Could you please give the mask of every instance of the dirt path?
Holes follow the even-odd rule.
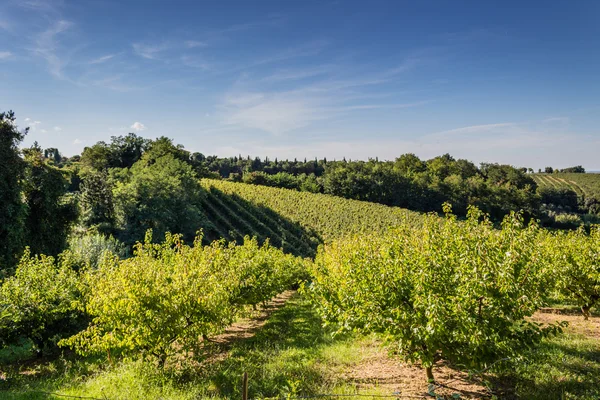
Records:
[[[565,310],[548,308],[534,314],[533,319],[537,322],[549,324],[561,321],[565,321],[569,323],[568,327],[564,330],[571,333],[580,334],[590,338],[595,338],[600,339],[600,317],[596,316],[590,316],[588,321],[584,320],[583,315],[579,312],[574,313],[569,310]]]
[[[394,393],[400,396],[423,398],[427,393],[429,389],[424,370],[418,366],[404,363],[389,355],[379,342],[375,341],[361,348],[361,361],[343,374],[343,379],[355,383],[358,389],[364,390],[375,389],[388,393]],[[446,365],[439,363],[434,368],[434,374],[437,385],[435,389],[435,394],[444,398],[450,398],[454,394],[458,394],[462,398],[489,398],[490,394],[483,385],[476,381],[468,379],[467,374],[450,368]]]

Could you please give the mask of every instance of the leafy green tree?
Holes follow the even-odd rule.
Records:
[[[15,265],[24,247],[25,229],[25,206],[22,200],[22,188],[21,183],[25,170],[25,164],[21,158],[18,146],[27,132],[19,132],[15,124],[16,119],[13,112],[0,112],[0,244],[0,272]]]
[[[90,147],[85,147],[81,155],[81,163],[86,167],[101,171],[115,166],[117,162],[115,154],[112,148],[104,142],[100,141]]]
[[[116,258],[104,258],[98,269],[87,276],[89,286],[85,299],[86,309],[92,318],[92,324],[85,330],[62,342],[82,354],[104,353],[157,359],[161,368],[175,351],[193,351],[200,356],[202,338],[219,333],[238,316],[244,306],[263,302],[293,284],[303,271],[304,262],[267,245],[259,246],[255,240],[246,239],[242,246],[226,245],[222,241],[203,247],[199,236],[193,246],[184,245],[180,236],[167,234],[163,244],[152,244],[148,233],[145,243],[136,245],[134,257],[120,261]]]
[[[146,150],[150,141],[139,136],[133,133],[130,133],[126,136],[112,136],[110,146],[114,161],[114,167],[123,168],[129,168],[142,157],[143,154]]]
[[[27,209],[27,216],[25,221],[28,244],[34,254],[58,255],[65,247],[71,224],[77,219],[77,206],[72,196],[65,196],[68,183],[60,170],[44,162],[42,151],[36,143],[31,148],[24,150],[26,165],[26,170],[23,188],[23,193]]]
[[[80,186],[80,195],[81,219],[84,226],[96,228],[100,233],[110,233],[114,231],[115,225],[115,213],[112,189],[112,184],[106,171],[97,171],[91,170],[86,172]]]
[[[68,262],[62,259],[56,261],[53,257],[43,256],[31,256],[28,249],[21,260],[14,275],[4,280],[0,289],[0,343],[4,345],[15,344],[24,338],[32,340],[39,355],[42,351],[53,349],[60,338],[68,337],[83,327],[84,318],[78,307],[81,295],[77,275]]]
[[[333,324],[341,330],[381,331],[394,339],[403,358],[419,362],[425,367],[428,380],[433,380],[432,367],[441,359],[470,368],[482,368],[506,357],[518,356],[528,347],[538,342],[544,337],[560,330],[560,326],[543,327],[528,319],[545,300],[552,265],[546,257],[538,240],[539,228],[534,225],[524,226],[522,217],[517,214],[508,215],[499,231],[486,219],[480,222],[481,212],[471,207],[467,223],[461,223],[451,216],[442,221],[434,215],[426,216],[421,226],[404,225],[382,236],[361,235],[338,241],[320,250],[312,271],[312,284],[305,288],[313,298],[326,323]]]
[[[204,192],[195,173],[190,165],[182,161],[169,152],[158,151],[154,146],[149,151],[129,169],[117,170],[113,175],[116,183],[113,191],[118,228],[122,231],[118,235],[126,243],[131,244],[143,238],[146,230],[153,229],[159,239],[166,231],[181,233],[187,241],[193,239],[196,233],[205,223],[205,219],[202,209],[202,200],[204,196]]]
[[[573,300],[580,306],[585,320],[589,318],[590,310],[600,302],[600,224],[592,227],[589,236],[582,228],[568,233],[560,232],[548,237],[546,244],[547,256],[554,261],[557,285],[564,295]]]

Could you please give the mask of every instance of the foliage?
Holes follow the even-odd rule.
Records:
[[[28,338],[34,343],[38,352],[53,348],[59,339],[68,336],[81,327],[82,315],[78,310],[78,304],[80,297],[77,274],[71,267],[68,260],[60,259],[56,260],[52,257],[44,256],[32,256],[27,248],[16,270],[15,275],[4,280],[0,289],[0,342],[4,345],[17,343],[23,338]]]
[[[65,196],[67,187],[67,181],[60,170],[44,162],[41,150],[36,144],[30,148],[24,151],[26,163],[25,180],[23,186],[23,192],[27,209],[27,216],[25,221],[28,244],[33,254],[57,255],[66,247],[66,243],[71,224],[77,219],[77,208],[73,196]]]
[[[115,225],[115,215],[114,202],[111,183],[106,172],[107,171],[97,171],[91,170],[85,174],[80,186],[81,223],[86,227],[93,227],[103,233],[109,233],[114,231]]]
[[[97,270],[90,272],[87,278],[89,287],[85,297],[86,310],[93,319],[89,328],[62,342],[83,354],[105,352],[113,354],[153,356],[158,359],[161,366],[174,351],[198,350],[202,338],[219,332],[237,316],[245,304],[253,304],[264,301],[292,284],[299,276],[303,263],[266,245],[259,247],[256,241],[248,239],[242,246],[215,241],[211,246],[201,247],[201,237],[196,238],[195,246],[191,247],[184,244],[180,236],[167,234],[163,244],[152,244],[148,233],[145,244],[137,244],[134,257],[120,261],[115,257],[103,259]]]
[[[159,153],[157,158],[152,157],[158,153],[148,152],[129,169],[117,170],[113,175],[116,182],[113,192],[119,232],[118,237],[129,244],[141,239],[147,229],[152,229],[156,232],[158,237],[168,231],[177,232],[183,234],[185,239],[192,240],[196,233],[205,223],[205,218],[202,211],[201,204],[204,194],[192,167],[169,153],[163,154]]]
[[[0,244],[0,272],[15,265],[24,246],[25,232],[24,220],[26,211],[21,196],[22,187],[21,180],[25,171],[25,164],[21,158],[18,146],[27,132],[19,132],[15,124],[16,119],[13,112],[0,112],[0,169]]]
[[[406,220],[416,224],[422,219],[419,214],[403,209],[371,203],[345,199],[339,197],[275,188],[222,181],[204,179],[201,184],[209,191],[212,187],[229,196],[238,197],[251,204],[263,207],[286,219],[299,224],[308,231],[316,232],[326,242],[339,238],[351,233],[368,232],[383,232],[390,226],[395,226]]]
[[[435,216],[426,216],[421,226],[404,225],[382,236],[360,235],[328,245],[319,253],[313,271],[313,282],[307,288],[326,322],[339,324],[340,329],[385,332],[397,343],[400,354],[406,359],[420,362],[427,370],[428,379],[433,379],[431,368],[436,361],[442,358],[463,366],[480,368],[503,357],[518,355],[523,348],[534,344],[548,334],[561,329],[555,325],[545,328],[527,319],[543,302],[552,265],[545,258],[537,238],[539,230],[535,225],[524,226],[522,216],[513,213],[503,220],[501,231],[494,229],[486,217],[480,223],[481,212],[471,207],[467,223],[458,222],[451,214],[441,221]]]
[[[72,236],[68,242],[68,256],[73,267],[79,269],[86,267],[95,269],[101,264],[103,259],[107,257],[116,256],[120,258],[124,258],[129,254],[126,246],[113,237],[100,234],[89,233],[82,236]]]
[[[547,254],[552,257],[556,268],[556,282],[562,293],[576,302],[581,308],[585,319],[588,319],[591,308],[597,305],[600,300],[600,225],[596,225],[591,228],[590,235],[586,234],[583,228],[568,233],[558,232],[548,237],[546,242]]]

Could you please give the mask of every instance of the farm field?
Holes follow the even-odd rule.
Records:
[[[562,188],[570,189],[577,193],[579,196],[600,197],[600,174],[596,173],[554,173],[550,174],[542,173],[537,173],[531,175],[538,185],[543,187]]]
[[[218,245],[192,248],[170,238],[165,246],[143,245],[135,257],[121,261],[118,269],[108,268],[98,278],[88,296],[102,292],[87,298],[91,312],[104,316],[96,322],[105,325],[100,336],[81,336],[75,343],[90,349],[113,346],[112,329],[126,329],[124,357],[107,358],[101,353],[88,352],[82,356],[68,349],[36,359],[30,342],[0,350],[0,397],[10,399],[59,399],[64,395],[103,399],[162,399],[240,398],[242,373],[248,372],[250,398],[296,399],[308,396],[337,397],[341,396],[427,398],[431,392],[440,398],[593,399],[599,395],[600,345],[598,338],[600,319],[592,308],[588,321],[570,306],[546,308],[529,319],[543,327],[565,321],[569,323],[562,334],[547,336],[535,347],[500,361],[501,368],[481,371],[445,360],[434,362],[435,385],[428,385],[421,362],[405,363],[386,334],[338,329],[340,322],[358,323],[364,317],[359,307],[376,307],[380,290],[404,284],[400,276],[386,278],[390,267],[405,256],[407,264],[423,262],[422,253],[434,264],[453,259],[449,266],[462,264],[464,257],[452,258],[464,243],[477,243],[504,257],[503,245],[527,259],[533,235],[548,242],[547,249],[554,249],[554,239],[575,246],[581,238],[574,233],[549,236],[533,227],[523,231],[506,225],[507,235],[485,224],[441,219],[433,215],[426,216],[401,209],[323,195],[237,183],[203,180],[202,185],[209,193],[204,202],[215,213],[208,216],[215,229],[206,234],[246,243],[242,246]],[[202,341],[202,356],[198,358],[177,350],[169,356],[169,369],[134,355],[146,347],[129,344],[128,334],[138,335],[136,341],[154,343],[158,352],[166,350],[153,332],[139,332],[121,313],[141,312],[159,320],[170,328],[156,332],[171,338],[171,313],[183,312],[182,318],[198,318],[201,314],[186,314],[189,307],[212,307],[213,302],[223,314],[193,334],[208,333]],[[465,273],[450,291],[442,270],[433,282],[424,274],[421,285],[442,285],[448,296],[462,296],[462,286],[481,285]],[[309,286],[299,292],[284,289],[297,277],[308,278],[301,268],[309,268],[317,293]],[[310,258],[304,261],[243,238],[255,234],[258,241],[269,241],[286,252]],[[174,325],[177,340],[193,349],[186,326]],[[206,267],[228,286],[229,296],[204,275]],[[145,292],[138,306],[118,311],[140,294]],[[189,297],[201,286],[206,298]],[[331,218],[322,218],[316,207],[330,211]],[[320,243],[324,243],[315,263],[310,261]],[[444,307],[471,301],[467,291],[465,300],[447,303]],[[329,301],[346,311],[342,314],[332,311]],[[347,282],[342,267],[354,271]],[[162,304],[160,309],[146,308],[156,300]],[[383,310],[367,317],[372,324]],[[183,286],[173,283],[196,276]],[[403,255],[393,246],[407,246]],[[271,302],[255,308],[280,291]],[[415,318],[415,328],[424,322]],[[518,291],[508,297],[519,299]],[[332,316],[331,324],[322,323]],[[431,234],[431,241],[421,241]]]
[[[202,184],[208,193],[206,201],[209,218],[215,228],[209,232],[211,238],[223,237],[230,240],[241,239],[245,235],[271,238],[271,243],[278,247],[282,244],[292,252],[300,251],[300,255],[314,255],[315,244],[326,242],[351,234],[363,232],[384,232],[393,226],[403,224],[418,224],[421,219],[421,214],[397,207],[390,207],[379,204],[347,199],[329,195],[300,192],[293,190],[215,180],[203,179]]]
[[[68,353],[58,358],[14,363],[7,366],[6,361],[19,355],[0,352],[0,376],[5,387],[9,383],[19,389],[7,390],[0,386],[0,398],[14,400],[37,399],[64,399],[62,395],[114,400],[159,398],[167,400],[215,398],[241,398],[241,377],[244,371],[249,374],[249,398],[271,398],[292,399],[302,396],[329,394],[333,396],[359,394],[361,398],[376,399],[385,396],[428,399],[428,388],[420,368],[400,362],[390,354],[381,337],[353,335],[332,337],[328,329],[323,328],[309,301],[294,292],[285,292],[251,318],[236,323],[213,343],[210,359],[199,373],[185,370],[165,375],[137,361],[122,361],[112,365],[93,358],[81,360]],[[594,316],[584,323],[581,316],[546,312],[536,314],[533,318],[541,323],[567,319],[571,324],[563,336],[545,341],[524,360],[514,364],[514,372],[500,375],[470,376],[447,366],[440,367],[435,393],[443,398],[510,399],[596,399],[600,394],[600,316]]]

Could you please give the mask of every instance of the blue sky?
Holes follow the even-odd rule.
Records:
[[[410,151],[425,159],[448,152],[456,157],[531,167],[583,165],[590,170],[600,170],[600,1],[489,2],[395,1],[98,1],[0,0],[0,110],[14,109],[20,127],[30,126],[26,144],[38,141],[42,147],[58,147],[66,156],[81,152],[84,146],[132,131],[150,138],[166,135],[193,151],[224,156],[245,155],[287,158],[312,158],[391,159]]]

